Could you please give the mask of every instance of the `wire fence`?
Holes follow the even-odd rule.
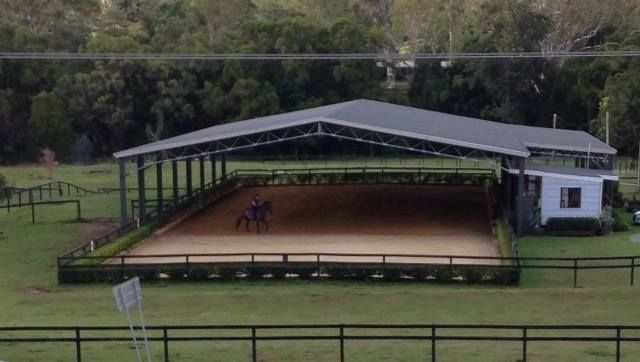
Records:
[[[640,341],[637,332],[640,326],[632,325],[517,325],[485,324],[284,324],[280,325],[211,325],[147,326],[150,345],[161,344],[161,349],[153,348],[156,356],[166,362],[180,360],[183,355],[182,350],[172,353],[181,344],[197,342],[200,346],[214,343],[237,344],[245,348],[244,357],[254,362],[261,359],[261,353],[270,343],[287,342],[281,349],[291,349],[306,342],[318,341],[327,342],[322,346],[324,359],[349,361],[352,353],[360,349],[371,354],[372,345],[390,341],[397,345],[403,342],[415,342],[420,350],[415,360],[432,361],[446,360],[460,348],[469,356],[478,354],[467,342],[489,343],[493,346],[491,354],[495,355],[507,347],[520,346],[512,350],[511,359],[525,362],[542,354],[541,351],[531,352],[532,347],[538,345],[566,347],[570,343],[580,342],[583,350],[587,350],[595,345],[610,347],[610,359],[619,362],[623,360],[632,361],[637,357],[635,349],[628,349]],[[0,345],[16,346],[22,344],[32,346],[40,344],[53,344],[58,348],[69,344],[75,348],[67,359],[81,362],[85,359],[83,352],[89,345],[103,345],[102,354],[109,353],[115,358],[113,346],[133,344],[128,326],[95,326],[49,327],[34,326],[30,327],[0,327]],[[213,360],[239,360],[238,356],[231,356],[227,350],[217,350],[219,355],[210,351],[207,357]],[[393,357],[397,360],[406,360],[402,350],[398,350]],[[444,341],[456,349],[442,349]],[[35,350],[42,350],[30,348],[31,354]],[[492,360],[491,355],[484,360]]]

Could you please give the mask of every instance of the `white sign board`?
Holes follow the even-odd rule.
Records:
[[[112,288],[116,303],[119,311],[125,313],[127,317],[135,348],[138,361],[142,362],[142,357],[132,320],[130,310],[136,307],[138,308],[141,325],[147,357],[147,361],[151,362],[150,354],[146,330],[144,320],[142,306],[142,293],[139,277],[135,277]]]
[[[139,279],[140,278],[136,277],[113,287],[113,292],[119,312],[125,312],[129,310],[133,307],[138,306],[142,301],[142,293]]]

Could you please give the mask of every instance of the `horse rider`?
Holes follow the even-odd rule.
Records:
[[[256,219],[257,217],[258,210],[260,206],[260,198],[259,194],[255,194],[251,202],[251,212],[253,219]]]

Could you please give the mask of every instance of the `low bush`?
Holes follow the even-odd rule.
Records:
[[[195,267],[197,268],[193,268],[189,271],[188,276],[189,280],[198,281],[207,281],[212,273],[208,268],[202,267]]]
[[[216,273],[219,279],[224,281],[228,281],[235,280],[237,277],[238,271],[239,271],[237,267],[220,267],[216,269]]]
[[[450,270],[448,265],[444,265],[440,266],[437,266],[432,269],[434,270],[431,270],[430,275],[435,278],[437,282],[449,283],[452,282],[452,278],[453,276]]]
[[[474,267],[464,267],[462,271],[462,276],[465,282],[471,284],[476,284],[482,282],[484,278],[485,274],[485,269],[478,268]]]
[[[383,277],[385,281],[399,281],[401,280],[403,275],[403,271],[399,269],[390,267],[388,267],[383,270]]]
[[[628,224],[625,220],[625,215],[623,215],[617,210],[613,210],[612,215],[613,219],[612,228],[614,232],[618,232],[627,231],[630,229]]]
[[[259,266],[251,266],[246,268],[246,275],[249,280],[258,280],[262,279],[265,275],[269,273],[269,271],[267,268]]]
[[[299,279],[304,280],[310,280],[315,272],[317,271],[315,267],[301,267],[294,269],[293,272],[297,274]]]
[[[271,268],[271,275],[273,279],[277,280],[281,280],[285,279],[288,272],[288,268],[285,266],[281,266],[283,267],[275,267]]]
[[[74,265],[98,265],[103,263],[108,259],[117,255],[121,252],[130,248],[140,241],[141,241],[149,237],[158,224],[152,223],[141,227],[119,238],[87,255],[87,256],[98,257],[103,257],[105,258],[89,259],[82,259],[75,262]]]
[[[548,219],[544,230],[554,233],[570,234],[574,233],[582,235],[583,233],[594,234],[598,233],[601,227],[601,223],[597,218],[589,217],[556,217]]]

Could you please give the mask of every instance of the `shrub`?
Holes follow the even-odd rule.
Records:
[[[217,268],[216,273],[220,279],[226,281],[230,281],[236,279],[237,274],[238,272],[238,268],[234,267],[221,267]]]
[[[246,268],[246,270],[247,278],[251,280],[257,280],[262,279],[265,274],[269,274],[267,273],[270,271],[263,267],[259,266],[251,266]]]
[[[621,215],[617,210],[613,210],[612,214],[613,218],[613,222],[612,227],[614,232],[628,231],[629,227],[628,223],[624,220],[625,215]]]
[[[395,268],[388,268],[390,267],[383,269],[383,276],[385,281],[400,281],[402,278],[402,274],[403,276],[402,270]]]
[[[452,276],[448,265],[446,265],[441,266],[436,266],[431,273],[431,277],[432,276],[437,280],[435,281],[441,282],[448,283],[452,281]]]
[[[332,279],[340,280],[344,280],[348,279],[351,275],[351,269],[347,267],[328,267],[326,271]]]
[[[411,277],[416,281],[426,281],[426,277],[430,276],[429,270],[426,266],[422,268],[416,268],[409,270],[406,274]]]
[[[287,274],[288,268],[286,267],[273,267],[271,270],[271,274],[273,279],[277,280],[281,280],[285,279]]]
[[[588,217],[555,217],[548,219],[545,229],[552,232],[559,232],[563,233],[568,232],[585,232],[594,234],[598,232],[601,227],[600,221],[596,218]]]
[[[478,268],[472,267],[465,267],[462,271],[462,275],[466,283],[475,284],[476,284],[482,281],[484,277],[485,273],[485,271]]]
[[[82,259],[77,261],[74,265],[95,265],[102,264],[106,260],[117,255],[121,252],[130,248],[140,241],[141,241],[149,237],[157,225],[156,223],[151,223],[128,233],[108,244],[102,247],[97,249],[92,253],[87,256],[104,257],[104,259]]]
[[[311,279],[313,274],[317,271],[315,267],[299,267],[301,268],[297,268],[293,271],[298,275],[298,278],[303,280],[307,280]]]
[[[189,279],[195,281],[204,281],[209,279],[210,273],[211,275],[209,268],[198,267],[196,268],[192,268],[189,272]]]
[[[494,284],[503,285],[518,285],[520,277],[520,273],[517,269],[513,268],[502,268],[500,269],[495,269],[490,272],[490,278]]]

